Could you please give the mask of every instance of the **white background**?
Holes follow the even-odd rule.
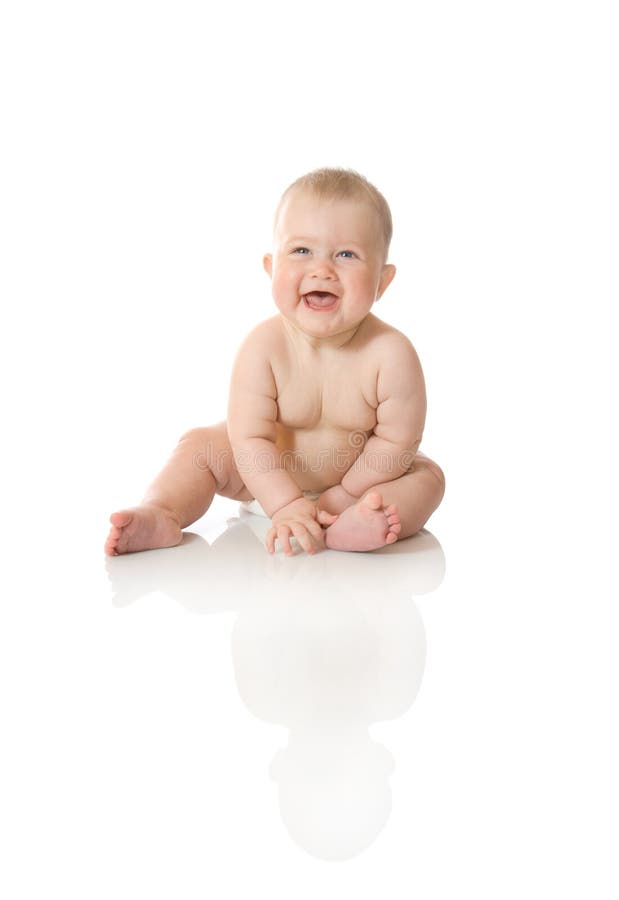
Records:
[[[616,896],[617,782],[616,440],[616,337],[618,206],[617,35],[611,2],[344,2],[215,4],[180,2],[25,2],[4,2],[0,16],[0,287],[2,303],[3,489],[6,596],[2,604],[2,821],[7,897],[45,896],[63,887],[65,896],[203,896],[225,877],[224,897],[258,882],[274,896],[459,896]],[[261,257],[269,247],[272,214],[281,191],[300,174],[322,164],[357,168],[390,200],[395,228],[391,257],[399,272],[375,312],[410,336],[425,367],[429,408],[423,448],[445,469],[449,491],[429,526],[445,551],[448,577],[422,609],[430,653],[423,694],[390,743],[402,770],[415,745],[415,777],[383,835],[365,855],[334,867],[293,850],[268,815],[276,817],[264,772],[277,740],[245,715],[229,680],[228,620],[183,618],[171,602],[142,606],[137,620],[111,605],[101,552],[109,511],[135,502],[184,429],[224,418],[230,367],[243,334],[274,311]],[[168,737],[184,724],[176,703],[208,654],[209,677],[222,679],[217,730],[225,748],[265,741],[252,777],[240,782],[250,799],[202,796],[199,814],[188,801],[174,825],[155,829],[156,807],[136,801],[123,839],[107,845],[128,810],[101,813],[102,772],[135,785],[140,759],[173,797],[172,771],[190,780],[209,744],[189,755]],[[124,737],[111,710],[130,691],[135,671],[157,672],[154,644],[144,651],[145,632],[188,668],[141,688],[160,732],[136,731],[130,771],[112,752]],[[225,822],[214,856],[202,856],[214,822]],[[107,651],[124,646],[119,675]]]

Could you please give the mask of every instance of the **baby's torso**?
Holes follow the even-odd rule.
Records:
[[[367,342],[359,341],[330,352],[318,351],[287,341],[285,336],[271,362],[277,389],[277,444],[283,463],[302,490],[323,490],[339,482],[361,452],[376,423],[376,362]]]

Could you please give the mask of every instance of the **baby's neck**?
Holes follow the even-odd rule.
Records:
[[[333,336],[322,337],[309,334],[296,326],[284,317],[280,315],[280,319],[286,331],[294,342],[310,348],[316,351],[331,351],[340,349],[350,343],[364,326],[367,318],[351,329]]]

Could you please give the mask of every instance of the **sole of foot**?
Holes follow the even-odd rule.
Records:
[[[107,555],[114,556],[151,549],[156,549],[178,545],[182,539],[182,530],[174,514],[167,510],[154,506],[141,506],[112,513],[110,517],[111,527],[104,549]]]
[[[378,492],[371,492],[358,503],[344,510],[339,516],[337,521],[326,530],[325,539],[326,546],[331,549],[353,551],[371,551],[395,542],[402,528],[399,513],[395,504],[384,507],[382,495]]]

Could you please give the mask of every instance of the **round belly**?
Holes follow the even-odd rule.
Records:
[[[280,463],[291,475],[300,489],[321,491],[341,482],[344,475],[362,451],[369,435],[365,432],[344,432],[339,429],[326,429],[306,431],[295,429],[293,433],[284,431],[278,436],[277,445],[280,452]]]

